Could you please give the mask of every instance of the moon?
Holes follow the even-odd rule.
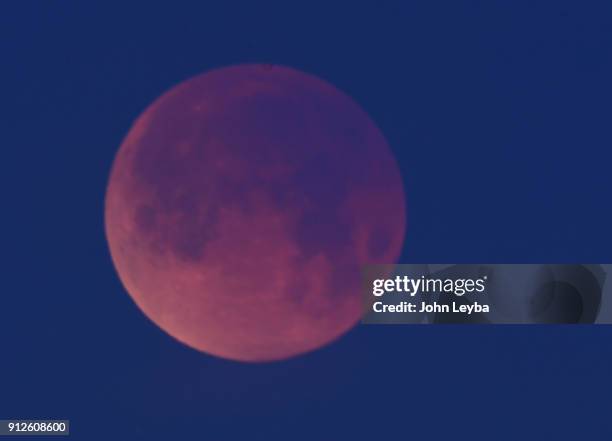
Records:
[[[362,315],[361,292],[361,266],[370,263],[393,263],[398,257],[403,244],[406,218],[405,195],[398,166],[383,135],[366,113],[348,96],[318,77],[287,67],[252,64],[215,69],[179,84],[160,96],[138,117],[121,145],[113,163],[105,199],[105,229],[112,260],[125,289],[146,316],[175,339],[202,352],[237,361],[256,362],[280,360],[312,351],[334,341],[357,323]]]

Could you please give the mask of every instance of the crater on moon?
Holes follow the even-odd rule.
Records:
[[[243,65],[214,70],[177,85],[151,104],[135,122],[115,157],[106,196],[105,227],[113,262],[128,293],[147,316],[169,334],[189,346],[214,355],[242,361],[262,361],[282,359],[319,348],[349,330],[361,317],[360,267],[368,263],[391,263],[397,259],[403,242],[405,223],[405,200],[400,172],[385,139],[367,114],[347,96],[319,78],[283,66]]]

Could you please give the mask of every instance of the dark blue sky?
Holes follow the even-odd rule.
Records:
[[[414,262],[612,262],[610,149],[612,145],[612,4],[607,1],[414,1],[380,5],[301,2],[282,6],[255,2],[184,5],[126,5],[122,2],[6,2],[0,15],[2,179],[3,282],[0,321],[0,418],[71,418],[73,439],[362,439],[498,439],[611,440],[612,334],[611,327],[452,327],[359,327],[337,343],[318,352],[286,362],[264,365],[243,365],[209,357],[179,345],[143,317],[121,287],[110,260],[103,232],[103,198],[112,158],[135,117],[159,94],[190,76],[215,67],[244,62],[271,62],[299,68],[328,80],[357,100],[382,129],[401,164],[407,193],[408,227],[402,260]]]

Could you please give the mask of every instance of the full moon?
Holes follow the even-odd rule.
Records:
[[[363,110],[347,95],[315,76],[285,67],[265,65],[241,65],[209,71],[175,86],[156,100],[138,117],[120,147],[113,164],[105,200],[105,229],[113,263],[127,292],[147,317],[178,341],[203,352],[228,359],[252,362],[281,360],[322,347],[352,328],[362,316],[361,267],[369,263],[392,263],[398,258],[405,235],[405,197],[399,168],[381,132]]]

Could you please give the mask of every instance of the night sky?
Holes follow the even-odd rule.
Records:
[[[6,2],[0,15],[2,180],[2,284],[0,311],[0,418],[70,418],[73,440],[309,439],[491,439],[612,440],[612,327],[600,326],[359,326],[333,345],[304,356],[272,364],[242,364],[211,357],[179,344],[142,315],[123,288],[112,265],[104,233],[104,196],[113,157],[135,118],[160,94],[184,80],[209,69],[250,61],[287,65],[321,77],[357,100],[384,133],[399,163],[405,184],[408,215],[402,262],[607,263],[612,261],[610,149],[612,145],[612,4],[607,1],[414,1],[380,4],[305,2],[281,5],[220,2],[196,6],[86,2]]]

